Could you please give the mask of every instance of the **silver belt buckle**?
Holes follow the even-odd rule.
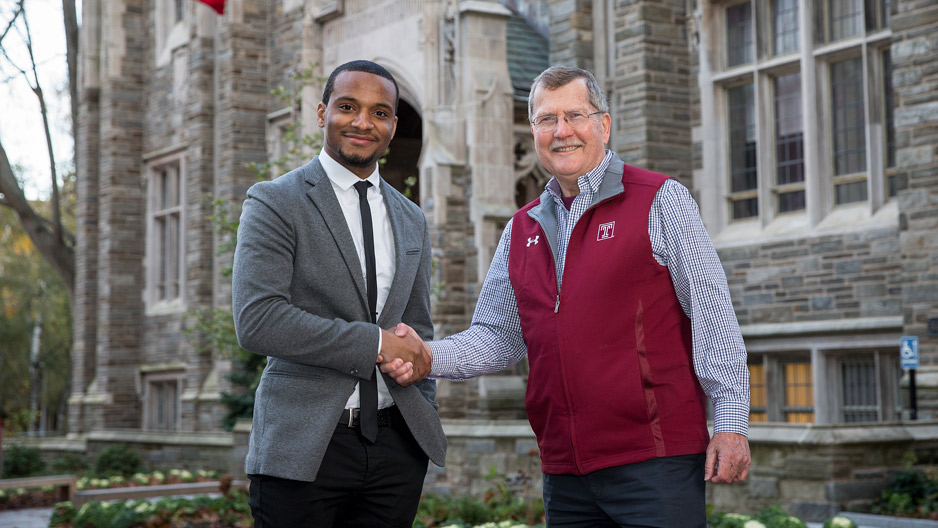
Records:
[[[350,428],[354,427],[353,426],[354,408],[349,408],[348,411],[348,422],[347,426]]]

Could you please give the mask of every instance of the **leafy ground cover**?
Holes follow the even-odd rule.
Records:
[[[898,473],[891,479],[879,498],[872,504],[870,512],[874,514],[938,520],[938,469],[932,468],[922,471],[910,468]]]
[[[149,473],[136,473],[128,477],[117,475],[104,478],[98,478],[91,476],[85,476],[78,479],[76,486],[77,490],[118,488],[213,481],[219,479],[218,473],[213,471],[198,471],[192,472],[185,470],[174,469],[166,472],[156,471]],[[57,488],[50,486],[35,488],[17,488],[9,490],[0,490],[0,511],[17,509],[43,507],[52,507],[57,501]]]

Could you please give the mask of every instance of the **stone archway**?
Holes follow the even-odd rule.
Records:
[[[419,205],[420,201],[419,168],[418,164],[422,147],[422,119],[418,112],[404,99],[400,99],[397,113],[398,121],[395,136],[389,146],[389,151],[384,164],[380,170],[381,175],[389,184]]]

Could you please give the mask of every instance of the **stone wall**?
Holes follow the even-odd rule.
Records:
[[[938,334],[938,204],[938,5],[910,0],[898,0],[890,22],[893,33],[892,55],[895,102],[894,116],[896,137],[897,177],[906,180],[909,187],[899,194],[900,251],[902,255],[902,272],[901,299],[906,335],[919,336],[922,367],[919,381],[929,388],[923,406],[934,409],[938,406]]]
[[[314,66],[320,66],[317,71],[321,70],[321,65],[312,65],[304,63],[302,56],[302,47],[304,12],[303,3],[294,2],[290,5],[284,5],[290,2],[277,1],[270,7],[273,11],[270,16],[269,71],[269,89],[273,90],[281,86],[288,89],[291,93],[295,92],[294,72]],[[271,94],[269,106],[269,111],[276,111],[284,106],[283,102]],[[305,103],[314,107],[320,101],[318,96],[314,99]]]
[[[938,466],[938,421],[906,424],[820,425],[805,426],[790,424],[753,424],[749,432],[753,464],[747,481],[726,485],[707,484],[706,500],[717,512],[755,513],[769,506],[779,506],[807,521],[822,521],[841,511],[868,507],[884,490],[890,478],[909,464],[922,469]],[[442,468],[430,464],[424,486],[424,492],[481,497],[498,483],[503,483],[523,498],[541,497],[543,484],[535,435],[526,420],[473,420],[443,419],[443,427],[449,441],[446,466]],[[236,454],[231,459],[236,465],[246,451],[250,423],[244,420],[235,429],[233,444]],[[233,467],[231,474],[238,477],[238,469]]]
[[[909,465],[922,469],[938,467],[938,422],[844,425],[753,424],[749,432],[753,463],[748,480],[728,485],[707,485],[707,503],[717,511],[745,513],[755,513],[768,506],[778,506],[807,521],[822,521],[839,512],[869,506],[881,493],[892,476]],[[490,421],[443,419],[443,427],[449,441],[446,468],[429,465],[424,492],[481,497],[498,483],[503,483],[522,497],[535,498],[542,494],[542,478],[535,436],[526,420],[504,420]],[[212,469],[238,478],[243,477],[243,464],[251,422],[241,420],[232,433],[184,433],[166,434],[119,431],[98,431],[81,440],[47,439],[12,439],[4,442],[5,448],[15,444],[41,447],[47,463],[64,453],[84,453],[90,464],[106,446],[123,443],[140,453],[148,469]]]
[[[96,388],[89,396],[94,402],[92,425],[97,428],[140,427],[140,404],[135,385],[136,366],[141,352],[139,338],[143,323],[142,283],[145,230],[145,192],[141,184],[141,158],[143,151],[145,84],[148,45],[138,36],[146,34],[147,19],[143,0],[125,0],[103,3],[104,17],[109,23],[102,30],[102,51],[99,170],[96,194],[99,202],[98,247],[97,335],[95,372]]]
[[[550,18],[549,29],[550,51],[550,64],[574,66],[590,70],[594,69],[593,54],[593,0],[549,0]]]
[[[187,313],[212,308],[214,286],[218,273],[215,264],[214,225],[203,220],[212,214],[209,199],[213,194],[216,131],[214,126],[215,104],[215,41],[212,34],[216,15],[204,6],[196,6],[196,18],[191,26],[186,56],[186,91],[181,118],[186,145],[185,158],[186,196],[185,287],[184,296]],[[211,353],[203,353],[200,349],[205,344],[195,342],[193,336],[185,336],[185,342],[180,344],[177,353],[187,364],[182,401],[182,416],[181,431],[217,431],[221,413],[218,391],[227,385],[212,386],[206,382],[214,368],[218,368]],[[185,329],[192,324],[191,320],[183,320],[181,326]]]
[[[100,40],[101,22],[90,14],[96,2],[83,2],[83,28],[80,33],[81,59],[79,63],[79,120],[76,127],[76,164],[78,176],[76,187],[76,216],[79,220],[76,227],[75,265],[76,269],[75,286],[72,303],[73,331],[71,386],[68,410],[68,430],[74,432],[90,429],[91,424],[83,402],[87,388],[94,378],[97,334],[97,318],[99,205],[97,189],[99,184],[100,114]]]
[[[822,521],[841,511],[868,506],[885,488],[890,478],[910,462],[923,467],[934,467],[938,462],[938,422],[841,425],[751,424],[750,441],[753,462],[749,477],[746,481],[729,485],[708,485],[707,500],[717,511],[754,513],[768,506],[780,505],[787,511],[807,521]]]
[[[901,262],[903,258],[898,249],[899,242],[895,228],[880,228],[855,233],[792,239],[755,245],[718,249],[726,274],[739,324],[776,323],[900,315]]]
[[[607,95],[614,122],[610,145],[627,163],[675,177],[690,187],[692,162],[691,137],[691,82],[686,22],[688,16],[685,0],[645,0],[638,2],[616,3],[613,40],[614,72],[610,72],[609,86]]]
[[[108,447],[120,444],[126,445],[140,456],[145,471],[164,471],[172,469],[202,470],[212,470],[222,474],[243,475],[243,455],[238,459],[236,464],[232,466],[233,446],[233,435],[224,432],[208,433],[145,433],[137,431],[97,430],[80,439],[35,438],[4,439],[4,450],[13,445],[19,445],[39,448],[43,460],[49,465],[65,455],[80,456],[92,470],[102,451]]]
[[[449,441],[445,468],[430,464],[424,487],[425,492],[441,494],[483,496],[498,483],[506,483],[515,492],[526,498],[540,497],[542,493],[542,478],[539,453],[533,431],[526,420],[470,421],[466,420],[443,420],[443,427]]]

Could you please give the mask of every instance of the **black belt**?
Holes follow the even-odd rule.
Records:
[[[403,424],[404,420],[395,404],[389,407],[377,410],[377,421],[379,427],[386,427],[393,426],[397,424]],[[360,424],[360,408],[346,408],[340,416],[338,424],[346,426],[350,428],[358,428]]]

